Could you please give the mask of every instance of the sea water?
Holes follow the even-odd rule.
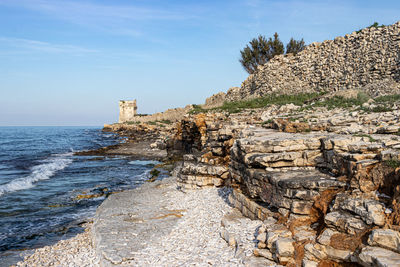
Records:
[[[61,239],[68,238],[82,231],[79,225],[94,216],[96,208],[106,198],[109,193],[134,188],[141,184],[148,178],[153,162],[133,160],[128,157],[116,156],[111,157],[91,156],[75,156],[74,152],[99,148],[105,146],[115,144],[121,141],[116,134],[102,132],[100,127],[0,127],[0,266],[6,266],[19,260],[26,250],[51,244]]]

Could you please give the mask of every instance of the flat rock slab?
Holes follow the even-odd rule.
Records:
[[[111,266],[120,265],[135,258],[135,253],[147,246],[150,242],[154,242],[163,236],[168,234],[179,219],[184,211],[178,210],[169,210],[165,208],[168,204],[168,198],[164,197],[167,193],[177,189],[173,178],[168,178],[161,181],[145,184],[139,188],[111,195],[98,208],[94,219],[94,223],[92,232],[93,238],[93,244],[100,261],[100,266]]]
[[[299,189],[303,188],[306,189],[310,189],[323,190],[327,188],[337,188],[344,187],[347,183],[339,181],[334,177],[323,173],[317,170],[309,170],[307,171],[299,171],[277,172],[271,172],[267,173],[267,175],[269,182],[277,187],[285,189],[287,188],[292,189]]]
[[[134,159],[141,159],[162,160],[167,157],[167,152],[168,151],[154,148],[155,149],[151,148],[152,141],[138,141],[140,142],[129,143],[131,142],[125,143],[121,143],[100,148],[95,150],[83,151],[75,152],[75,155],[90,156],[110,156],[121,155],[128,156]]]
[[[152,159],[161,160],[166,158],[167,156],[167,152],[166,150],[154,149],[150,147],[150,146],[152,142],[146,141],[139,141],[141,142],[129,143],[122,143],[120,144],[116,147],[110,149],[104,154],[109,155],[126,155],[134,158],[141,159]]]

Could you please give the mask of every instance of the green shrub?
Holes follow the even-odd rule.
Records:
[[[266,63],[275,56],[285,53],[285,48],[282,42],[279,38],[278,33],[275,33],[272,39],[271,37],[267,40],[266,36],[260,35],[256,38],[253,38],[240,53],[241,56],[239,60],[245,70],[250,74],[254,73],[259,65],[262,65]],[[289,42],[286,46],[286,53],[291,53],[296,54],[301,51],[305,48],[305,43],[303,39],[297,40],[291,38]]]
[[[374,102],[381,103],[393,103],[400,100],[400,94],[396,94],[392,95],[387,95],[378,97],[374,99],[376,101]]]
[[[360,92],[357,96],[356,98],[345,98],[341,96],[336,96],[314,103],[313,107],[325,107],[328,109],[341,108],[345,108],[360,107],[365,103],[368,101],[369,97],[364,93]]]
[[[202,108],[202,106],[201,105],[193,104],[193,109],[189,111],[189,114],[196,114],[201,113],[205,113],[209,110]]]
[[[292,37],[286,47],[286,53],[291,53],[295,55],[301,51],[304,50],[305,46],[305,43],[303,39],[299,40],[296,40],[294,39]]]
[[[267,40],[265,36],[260,35],[256,38],[253,38],[249,43],[244,49],[240,51],[241,57],[239,60],[245,70],[250,74],[254,73],[259,65],[262,65],[266,63],[275,56],[284,53],[284,45],[280,40],[277,33],[274,34],[274,39],[270,38]]]
[[[381,112],[387,112],[392,111],[392,108],[385,105],[380,105],[375,107],[371,109],[370,110],[370,111],[378,113]]]
[[[400,161],[396,160],[386,160],[388,161],[384,161],[385,165],[392,168],[396,168],[400,167]]]
[[[382,24],[380,26],[378,22],[374,22],[374,23],[367,27],[365,28],[374,28],[372,27],[376,28],[380,28],[385,26],[386,25]],[[355,31],[358,33],[362,31],[364,29],[359,29],[361,30]]]

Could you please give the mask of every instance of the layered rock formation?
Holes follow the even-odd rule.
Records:
[[[275,57],[264,65],[260,66],[256,72],[248,77],[242,84],[240,89],[235,88],[228,90],[226,98],[231,101],[257,97],[272,93],[281,94],[294,94],[307,91],[335,91],[353,88],[364,88],[373,95],[380,95],[399,90],[400,74],[399,67],[400,61],[399,57],[400,49],[400,21],[395,24],[384,27],[374,28],[366,28],[360,31],[320,43],[313,43],[296,55],[288,54]]]
[[[232,118],[224,114],[201,114],[193,117],[189,117],[181,122],[178,128],[182,129],[176,134],[175,138],[184,144],[184,152],[189,153],[183,156],[182,166],[180,168],[178,176],[178,182],[185,188],[196,188],[204,186],[219,186],[224,185],[228,175],[228,165],[230,157],[230,149],[237,133],[252,121],[235,119],[235,123],[232,123]]]
[[[184,189],[193,189],[208,186],[229,186],[234,189],[229,197],[230,204],[247,217],[263,221],[263,227],[254,230],[256,246],[253,253],[276,263],[293,266],[316,266],[320,264],[356,263],[365,266],[395,266],[400,255],[396,246],[400,228],[398,197],[400,193],[400,178],[398,170],[388,166],[388,162],[400,160],[400,138],[397,134],[400,124],[398,112],[368,113],[339,109],[329,111],[318,108],[310,112],[313,116],[314,121],[298,122],[287,117],[307,116],[304,112],[292,113],[299,108],[288,105],[244,112],[237,114],[212,113],[189,116],[180,124],[188,126],[178,135],[181,142],[188,144],[181,165],[177,170],[180,186]],[[225,230],[221,234],[228,242],[231,235]],[[308,126],[304,128],[292,126],[301,123]],[[282,121],[287,122],[282,128]],[[374,134],[359,134],[369,132]]]
[[[121,133],[132,140],[151,140],[156,148],[166,147],[171,158],[182,158],[175,170],[180,190],[187,190],[227,186],[232,188],[228,200],[231,206],[235,207],[245,216],[253,220],[263,221],[261,227],[254,228],[252,234],[246,238],[253,239],[255,255],[270,263],[291,266],[331,266],[335,264],[359,264],[363,266],[396,266],[400,256],[398,245],[400,241],[400,170],[396,168],[400,160],[400,114],[396,107],[400,105],[399,101],[391,100],[386,103],[370,100],[359,106],[330,109],[310,103],[298,106],[292,104],[282,105],[272,105],[260,109],[246,110],[233,114],[216,111],[194,115],[186,115],[179,123],[166,125],[159,122],[153,124],[113,125],[108,128]],[[221,229],[221,237],[240,248],[240,241],[235,236],[241,229],[234,229],[234,222]],[[371,112],[380,105],[384,105],[388,111]]]
[[[385,241],[378,242],[373,239],[381,240],[380,234],[386,236],[390,233],[400,234],[394,230],[386,230],[379,227],[399,229],[391,220],[396,206],[392,204],[394,193],[387,189],[388,183],[397,185],[399,181],[398,173],[384,166],[383,159],[397,157],[400,140],[399,136],[375,136],[376,140],[371,142],[368,138],[325,133],[280,133],[263,129],[253,129],[242,132],[243,137],[235,141],[232,150],[230,173],[238,186],[237,190],[254,202],[263,202],[270,212],[270,217],[265,218],[264,213],[252,212],[252,206],[245,207],[258,218],[264,220],[264,225],[258,232],[258,245],[257,254],[279,263],[310,266],[324,261],[357,262],[365,266],[371,266],[378,262],[385,262],[391,266],[399,259],[400,254],[393,253],[393,249],[386,250],[390,245],[384,245]],[[238,201],[233,197],[233,203],[242,209],[246,202]],[[381,251],[379,255],[375,255],[374,259],[369,256],[377,250]],[[300,260],[298,253],[303,255]],[[362,243],[368,237],[368,242]]]
[[[221,104],[223,99],[238,100],[271,94],[293,94],[311,91],[331,91],[317,99],[312,99],[297,106],[292,103],[271,105],[256,109],[245,109],[235,114],[213,110],[198,115],[180,114],[181,118],[175,125],[165,126],[153,121],[154,125],[110,126],[112,130],[121,132],[133,139],[140,135],[152,137],[155,147],[166,147],[170,158],[181,159],[174,170],[181,190],[199,189],[205,187],[230,187],[229,203],[249,219],[262,221],[261,227],[254,228],[252,234],[247,238],[254,241],[254,255],[261,257],[272,265],[302,266],[400,266],[400,113],[398,109],[400,105],[399,85],[400,77],[400,22],[391,26],[367,29],[318,44],[312,44],[299,54],[275,57],[242,83],[242,87],[229,90],[226,96],[220,93],[207,100],[208,107],[215,107]],[[240,247],[240,242],[231,232],[241,232],[233,229],[237,224],[224,220],[221,236],[231,246]],[[361,102],[360,96],[366,96],[390,95],[384,99],[372,98]],[[343,89],[363,87],[363,91]],[[346,105],[342,105],[346,98],[350,98]]]

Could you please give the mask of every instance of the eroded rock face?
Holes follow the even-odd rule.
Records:
[[[256,234],[254,254],[272,262],[289,266],[341,263],[358,263],[369,267],[380,261],[386,264],[385,254],[400,255],[396,249],[400,218],[400,199],[399,170],[387,166],[387,160],[398,160],[400,153],[400,138],[394,128],[400,128],[397,111],[378,114],[347,113],[337,110],[316,113],[314,124],[310,124],[310,132],[284,131],[280,129],[273,129],[273,123],[267,124],[262,122],[282,112],[290,113],[299,109],[289,106],[282,108],[273,106],[257,111],[244,111],[238,114],[212,113],[188,116],[181,124],[181,141],[187,139],[193,148],[191,153],[185,154],[178,176],[179,184],[183,189],[191,189],[209,186],[231,186],[233,191],[228,198],[230,204],[235,207],[246,217],[265,221],[259,229],[253,229]],[[379,256],[372,256],[366,247],[379,248],[389,251],[384,253],[379,249]],[[229,243],[235,244],[229,233],[220,232],[224,239]],[[385,232],[374,231],[389,228],[394,233],[391,237]],[[364,130],[373,131],[372,135],[357,133]],[[182,127],[185,123],[191,127]],[[184,131],[192,132],[185,135]],[[320,128],[315,128],[320,123]],[[357,130],[355,135],[353,129]]]
[[[289,133],[254,127],[235,128],[239,132],[232,134],[231,122],[218,124],[207,122],[202,151],[199,155],[185,155],[180,177],[182,185],[209,186],[230,183],[234,188],[229,198],[230,203],[249,218],[265,220],[256,237],[257,247],[253,254],[281,264],[295,264],[303,262],[310,265],[324,261],[352,262],[356,260],[368,267],[369,262],[377,262],[368,252],[358,253],[367,245],[391,250],[387,253],[397,253],[397,231],[379,229],[387,224],[390,201],[382,201],[379,190],[384,185],[393,171],[389,172],[383,167],[382,158],[397,154],[397,136],[376,136],[373,141],[366,137],[323,132],[299,133]],[[225,152],[221,154],[213,148],[218,147],[223,151],[227,150],[223,148],[225,140],[230,140],[230,157]],[[392,188],[387,197],[394,196],[396,190]],[[203,183],[195,180],[203,176]],[[385,261],[383,253],[378,260]],[[231,133],[227,139],[226,133]]]
[[[183,144],[184,149],[183,153],[191,153],[183,156],[182,168],[178,176],[178,181],[183,188],[190,189],[206,186],[223,186],[229,177],[229,174],[227,166],[230,159],[230,149],[237,134],[248,125],[251,121],[245,120],[224,114],[199,114],[182,121],[180,125],[181,132],[176,139]]]

